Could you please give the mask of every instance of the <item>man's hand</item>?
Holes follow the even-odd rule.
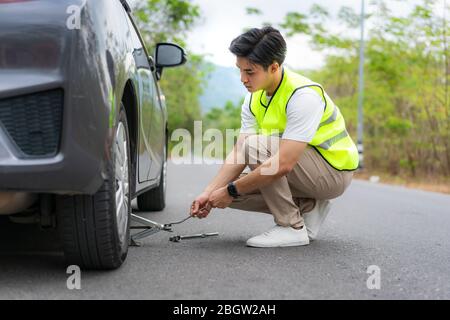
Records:
[[[212,207],[215,208],[223,208],[221,209],[228,207],[232,202],[233,201],[233,197],[229,195],[228,190],[227,192],[227,187],[223,187],[219,189],[218,189],[212,193],[211,194],[209,198],[209,202]]]
[[[204,192],[198,196],[192,203],[190,212],[191,216],[201,218],[205,218],[209,213],[211,209],[211,205],[208,203],[209,199],[210,193],[206,192]]]
[[[244,169],[247,164],[241,163],[242,147],[246,137],[250,135],[241,133],[236,144],[226,158],[225,162],[216,176],[208,185],[203,193],[198,196],[193,202],[190,209],[191,216],[195,217],[204,218],[208,215],[212,208],[210,197],[214,190],[237,178]],[[226,207],[232,200],[230,199],[226,201]]]

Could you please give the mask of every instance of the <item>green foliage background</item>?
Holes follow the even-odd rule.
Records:
[[[372,1],[373,15],[365,17],[373,22],[366,44],[364,104],[364,127],[365,163],[369,169],[387,172],[393,175],[424,176],[450,176],[450,127],[449,76],[450,70],[448,45],[450,29],[445,17],[444,11],[448,12],[448,7],[436,8],[438,1],[432,0],[423,0],[421,4],[415,5],[409,14],[391,12],[388,5],[393,1]],[[308,19],[304,17],[289,21],[289,15],[281,26],[292,34],[303,33],[310,35],[312,43],[317,50],[332,50],[323,69],[310,72],[309,76],[324,85],[329,94],[342,109],[352,136],[356,139],[357,107],[358,93],[357,89],[359,54],[359,41],[342,34],[334,34],[320,26],[329,16],[325,9],[314,5],[311,11],[319,11],[318,15],[310,14],[313,20],[306,23],[315,27],[306,30],[296,27]],[[342,8],[338,17],[350,30],[360,24],[360,16],[348,8]]]
[[[364,126],[365,164],[368,169],[392,174],[419,177],[450,177],[450,114],[449,85],[450,63],[448,46],[450,30],[446,17],[450,16],[449,7],[436,7],[443,1],[423,0],[408,13],[391,12],[391,3],[405,0],[373,0],[370,4],[370,15],[365,16],[370,26],[366,43],[364,109]],[[344,6],[334,18],[324,7],[314,4],[308,12],[289,12],[281,23],[275,26],[289,36],[301,34],[308,35],[312,48],[326,54],[326,62],[323,68],[316,70],[298,70],[315,81],[321,83],[344,114],[349,132],[356,142],[359,47],[358,30],[361,16],[350,8]],[[192,132],[193,121],[202,119],[198,98],[201,94],[207,69],[203,68],[204,62],[202,56],[190,54],[190,62],[182,68],[164,70],[162,85],[167,95],[170,117],[170,129],[186,128]],[[186,34],[192,27],[200,16],[198,7],[188,0],[142,0],[137,7],[136,15],[140,22],[147,44],[151,49],[158,41],[173,41],[185,45]],[[229,102],[222,108],[214,108],[203,117],[204,129],[217,128],[223,132],[227,129],[236,129],[240,127],[240,104],[235,105]],[[336,32],[327,28],[328,23],[337,19],[349,32]],[[260,15],[262,8],[246,8],[247,14]],[[265,21],[261,25],[270,25]]]
[[[164,69],[163,75],[160,84],[165,94],[169,113],[169,136],[176,128],[186,128],[192,133],[194,120],[201,120],[201,111],[199,98],[203,91],[205,77],[208,71],[207,67],[203,69],[204,57],[190,51],[185,40],[188,33],[200,17],[199,7],[188,0],[137,0],[133,8],[133,14],[143,37],[147,47],[151,52],[159,42],[173,42],[185,48],[188,54],[188,63],[180,67]]]
[[[366,41],[364,107],[364,161],[367,169],[397,175],[417,177],[450,177],[450,127],[449,82],[450,64],[448,48],[450,29],[445,17],[449,15],[449,7],[436,7],[443,1],[425,0],[414,6],[409,14],[393,12],[389,9],[391,4],[401,0],[380,1],[371,1],[371,14],[365,17],[371,25]],[[358,73],[360,44],[358,36],[348,36],[352,33],[358,35],[360,15],[347,7],[342,7],[337,16],[333,17],[324,7],[314,4],[308,13],[291,12],[287,14],[283,22],[276,26],[288,36],[292,36],[300,34],[307,35],[313,48],[326,54],[326,63],[322,69],[298,71],[324,86],[328,93],[339,107],[344,115],[349,132],[356,142],[358,87]],[[239,126],[236,120],[221,115],[216,109],[206,116],[213,123],[225,128]],[[349,32],[335,33],[327,28],[328,22],[337,19]],[[239,106],[228,106],[227,115],[238,114]],[[260,15],[260,9],[248,8],[246,13]]]

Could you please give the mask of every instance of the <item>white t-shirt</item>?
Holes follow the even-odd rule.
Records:
[[[285,130],[281,138],[284,139],[299,141],[308,143],[311,142],[318,128],[324,112],[325,104],[324,100],[317,92],[310,88],[302,88],[295,92],[288,104],[286,109],[287,115],[287,122]],[[241,126],[240,133],[256,133],[257,129],[257,122],[249,107],[251,93],[248,93],[242,106],[241,117]],[[270,97],[266,100],[269,101]]]

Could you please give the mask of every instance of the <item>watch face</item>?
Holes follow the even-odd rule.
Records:
[[[233,183],[229,183],[227,187],[228,192],[233,198],[237,198],[239,196],[236,189],[235,185]]]

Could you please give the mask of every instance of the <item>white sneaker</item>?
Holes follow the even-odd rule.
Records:
[[[308,235],[310,240],[315,240],[319,232],[320,228],[324,221],[331,207],[331,204],[329,200],[316,200],[315,206],[313,210],[304,214],[303,216]]]
[[[285,247],[307,245],[309,244],[308,234],[305,227],[298,230],[291,227],[284,227],[276,225],[276,226],[265,232],[257,236],[250,238],[247,242],[247,246],[254,247]]]

